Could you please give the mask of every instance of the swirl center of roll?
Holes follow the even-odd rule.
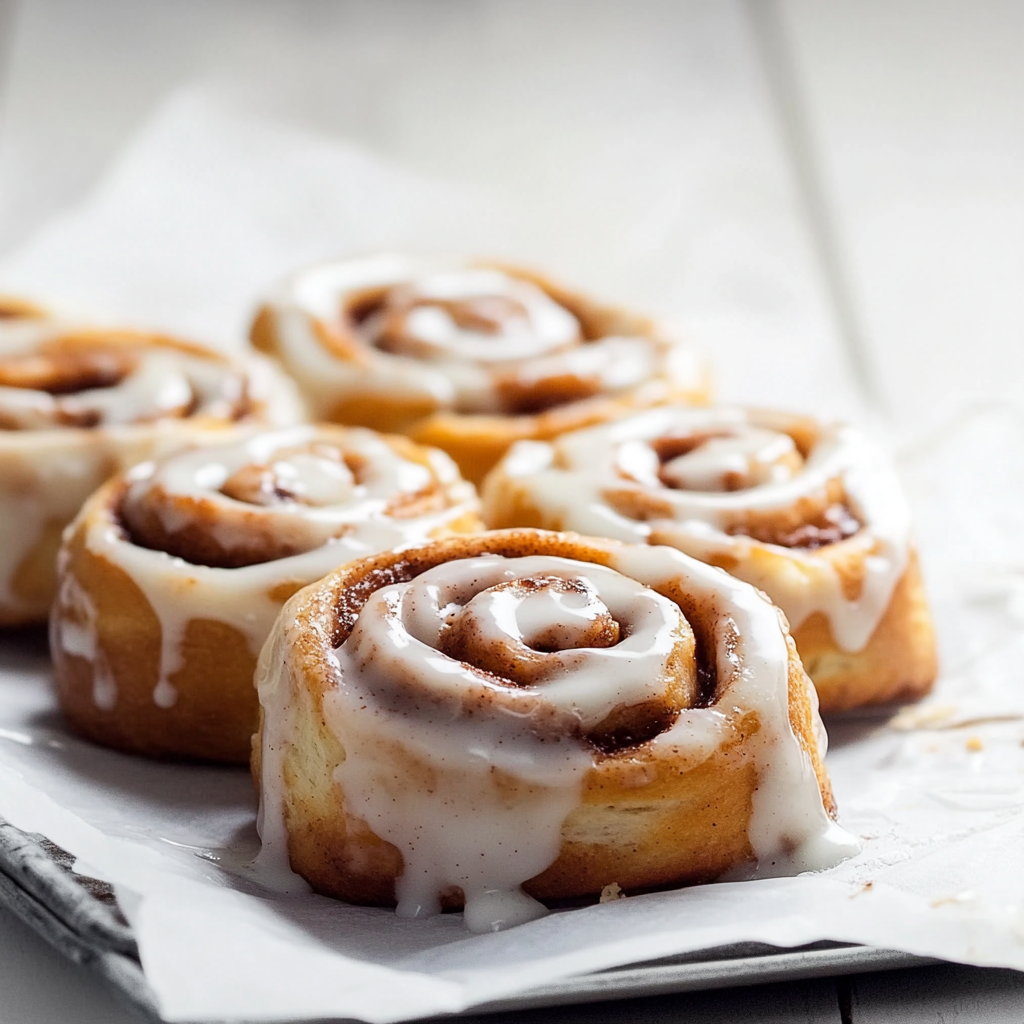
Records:
[[[581,342],[581,332],[578,320],[537,286],[494,270],[479,269],[428,275],[388,292],[381,307],[365,319],[363,328],[374,345],[385,351],[428,360],[455,358],[487,363],[526,358],[557,352]]]
[[[351,500],[359,483],[357,472],[360,476],[364,461],[353,453],[348,456],[338,449],[320,445],[305,449],[282,451],[277,459],[268,464],[249,463],[234,471],[219,488],[221,494],[240,502],[263,506],[271,506],[290,503],[313,507],[334,506]]]
[[[771,483],[779,483],[794,478],[802,469],[804,461],[791,437],[783,433],[753,426],[664,437],[653,439],[650,446],[658,462],[654,474],[661,485],[670,489],[709,492],[727,492],[745,490]]]
[[[442,636],[442,649],[450,656],[521,685],[534,685],[563,669],[562,662],[545,656],[556,652],[586,648],[599,649],[614,647],[619,642],[622,630],[589,581],[580,577],[535,576],[503,582],[476,595],[451,617],[448,632]]]

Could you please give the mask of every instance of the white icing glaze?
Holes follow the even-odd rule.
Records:
[[[401,541],[407,531],[387,513],[395,499],[424,492],[441,475],[449,484],[456,481],[450,463],[439,459],[430,467],[401,457],[379,434],[358,428],[343,434],[344,442],[319,436],[314,428],[296,428],[286,431],[261,433],[227,445],[205,447],[135,469],[124,501],[127,515],[136,502],[153,503],[170,533],[185,526],[190,514],[198,516],[223,548],[230,550],[252,542],[254,531],[267,531],[277,540],[289,539],[295,547],[307,552],[358,531],[384,530],[379,547],[374,541],[367,550],[381,550]],[[250,467],[265,468],[269,482],[294,499],[277,499],[273,493],[253,495],[257,502],[238,500],[221,491],[234,475]],[[355,456],[362,466],[358,483],[341,455]],[[409,529],[411,540],[425,535]]]
[[[96,624],[98,614],[88,593],[71,574],[61,578],[59,600],[66,613],[51,623],[51,631],[53,642],[69,654],[85,659],[93,663],[93,700],[97,707],[103,710],[113,710],[117,701],[117,689],[104,654],[98,643]]]
[[[704,376],[698,360],[686,346],[651,336],[607,337],[583,342],[578,320],[534,283],[502,270],[415,259],[397,255],[380,255],[312,267],[288,280],[267,304],[274,321],[279,356],[307,393],[319,414],[328,416],[341,400],[373,394],[401,396],[424,407],[466,413],[493,413],[509,411],[501,382],[514,379],[519,387],[530,387],[545,379],[573,377],[593,382],[597,393],[618,393],[659,375],[679,386],[699,390]],[[318,326],[336,327],[348,300],[372,290],[386,290],[385,306],[361,323],[347,327],[360,348],[357,360],[341,360],[326,349],[317,333]],[[495,309],[493,326],[459,322],[452,305],[469,305],[488,318]]]
[[[576,318],[535,285],[489,268],[448,270],[425,275],[391,291],[383,310],[368,322],[361,332],[371,344],[380,343],[382,331],[394,320],[401,333],[394,343],[397,351],[429,360],[451,358],[486,363],[534,358],[579,343],[580,328]],[[450,307],[476,301],[487,323],[461,325]]]
[[[252,866],[260,881],[269,888],[287,894],[303,894],[311,891],[309,884],[291,869],[288,850],[288,837],[283,808],[284,760],[299,718],[305,709],[301,702],[307,697],[302,691],[294,692],[286,664],[293,623],[283,614],[260,650],[254,680],[264,710],[260,742],[261,779],[257,826],[262,846]],[[333,652],[325,652],[325,660],[336,670],[336,659]]]
[[[415,917],[440,911],[439,894],[451,886],[462,887],[470,930],[491,930],[528,920],[545,911],[518,888],[557,859],[567,816],[578,806],[584,781],[597,755],[581,734],[615,709],[642,703],[651,696],[651,681],[665,662],[668,625],[679,610],[649,587],[680,579],[696,601],[713,609],[719,694],[716,707],[684,709],[672,726],[644,746],[649,754],[685,769],[701,764],[720,747],[735,709],[754,712],[760,724],[747,749],[758,774],[749,833],[759,875],[823,869],[856,852],[857,842],[832,823],[824,807],[810,759],[791,730],[788,709],[788,651],[776,608],[750,586],[668,548],[630,546],[614,554],[611,568],[546,556],[510,559],[492,555],[446,563],[404,583],[383,587],[369,598],[346,641],[325,659],[334,684],[324,697],[324,718],[345,751],[333,774],[345,792],[345,809],[402,851],[405,867],[396,885],[399,915]],[[284,761],[303,711],[287,659],[296,626],[283,618],[261,657],[257,680],[264,717],[259,866],[275,884],[291,887],[284,816]],[[512,685],[443,651],[446,638],[470,615],[480,644],[502,636],[511,650],[558,625],[568,645],[586,633],[595,613],[596,602],[627,626],[614,647],[557,650],[541,656],[552,663],[531,685]],[[507,598],[509,580],[530,579],[583,582],[576,594],[526,592]]]
[[[521,442],[513,447],[484,490],[485,518],[502,489],[498,478],[506,479],[556,527],[638,543],[655,537],[701,559],[729,558],[730,571],[767,592],[783,609],[794,629],[819,610],[827,616],[836,642],[845,651],[863,650],[885,611],[909,558],[910,516],[895,475],[886,458],[855,429],[844,425],[824,425],[802,468],[794,469],[785,417],[733,409],[689,409],[666,406],[610,424],[573,432],[550,442]],[[840,480],[846,501],[862,528],[841,542],[843,551],[863,559],[865,570],[860,594],[851,599],[844,594],[842,577],[829,557],[829,547],[816,550],[778,546],[726,531],[732,520],[746,512],[767,513],[789,509],[807,495],[820,496],[834,480]],[[710,433],[723,434],[663,466],[650,444],[660,439]],[[632,518],[608,502],[608,492],[634,492],[655,510],[647,519]],[[723,490],[728,473],[743,477],[741,489]],[[787,562],[751,557],[759,549],[783,555]]]
[[[216,357],[208,358],[176,350],[141,346],[132,350],[117,380],[108,386],[57,394],[25,387],[0,386],[0,420],[14,430],[38,430],[61,427],[126,425],[187,416],[211,416],[228,420],[236,418],[245,396],[246,382],[243,367]],[[110,362],[109,354],[97,343],[94,357],[99,363]]]
[[[135,545],[125,531],[119,509],[94,503],[83,510],[86,547],[91,553],[124,570],[143,593],[161,625],[160,673],[154,689],[154,702],[161,707],[172,707],[178,698],[170,678],[182,667],[182,643],[188,623],[196,619],[224,622],[245,636],[254,655],[259,651],[283,602],[273,592],[283,584],[306,585],[354,558],[429,538],[451,521],[477,509],[473,486],[461,480],[452,461],[440,451],[430,453],[430,469],[401,458],[373,431],[333,429],[323,437],[314,426],[297,428],[253,434],[230,443],[182,452],[157,463],[143,463],[130,470],[125,500],[147,501],[147,489],[158,485],[175,494],[194,496],[199,503],[255,518],[260,526],[303,533],[304,550],[287,557],[231,569],[197,565],[162,551]],[[341,504],[305,506],[292,503],[269,506],[247,504],[219,494],[216,489],[235,471],[248,464],[287,461],[291,451],[319,443],[337,444],[343,435],[345,449],[365,457],[369,467],[363,484],[343,489]],[[447,498],[444,507],[425,515],[397,518],[388,514],[388,504],[406,488],[417,489],[433,477],[442,485]],[[237,535],[238,524],[223,526],[217,534],[229,547]],[[307,453],[300,452],[297,474],[312,482]],[[62,579],[73,578],[73,568],[64,566]],[[63,644],[63,632],[57,629],[54,642]]]

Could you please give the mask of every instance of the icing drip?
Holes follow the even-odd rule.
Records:
[[[112,710],[117,704],[117,688],[98,642],[96,626],[97,612],[87,591],[81,586],[73,575],[68,574],[61,578],[59,600],[66,613],[52,622],[53,643],[68,653],[93,663],[93,681],[92,698],[96,706],[103,710]]]
[[[551,556],[505,557],[489,554],[440,564],[407,582],[382,586],[366,600],[346,640],[326,658],[333,684],[323,697],[324,720],[345,751],[333,775],[344,791],[344,811],[400,850],[405,866],[395,886],[400,916],[417,917],[440,912],[442,894],[461,888],[467,927],[474,931],[498,930],[547,912],[519,888],[556,861],[564,828],[600,755],[602,735],[612,735],[684,770],[698,765],[720,749],[737,708],[757,714],[751,757],[758,771],[749,838],[763,875],[828,867],[856,851],[856,842],[833,824],[824,807],[811,761],[792,732],[788,709],[788,651],[776,609],[752,588],[669,548],[634,547],[615,552],[610,567]],[[288,886],[284,762],[302,715],[286,662],[291,626],[283,622],[263,652],[257,677],[264,716],[259,866],[278,883]],[[716,625],[717,707],[693,707],[698,700],[693,633],[674,602],[650,588],[679,580]]]
[[[426,410],[450,410],[462,413],[527,413],[600,394],[614,394],[661,375],[682,386],[694,386],[702,376],[697,362],[680,345],[651,335],[650,326],[637,321],[636,335],[586,337],[576,316],[538,285],[514,273],[492,268],[445,265],[386,255],[319,266],[295,276],[270,303],[280,357],[301,382],[321,414],[330,416],[340,401],[363,399],[368,394],[402,399]],[[367,295],[376,296],[366,313]]]
[[[728,566],[731,572],[769,592],[795,628],[817,611],[827,615],[836,643],[846,651],[861,651],[875,631],[909,558],[910,517],[894,473],[882,454],[855,430],[845,426],[816,426],[811,446],[803,455],[795,441],[808,432],[808,421],[727,408],[713,410],[664,408],[563,436],[550,443],[519,442],[503,462],[503,474],[552,527],[630,541],[669,544],[703,560]],[[863,567],[854,586],[840,564],[840,551],[844,562]],[[494,503],[499,485],[494,482],[484,493],[485,507]],[[780,570],[779,559],[759,556],[756,552],[778,553],[791,568]]]

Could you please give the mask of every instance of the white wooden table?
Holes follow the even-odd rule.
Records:
[[[722,395],[768,403],[760,382],[780,358],[793,368],[781,378],[773,369],[771,404],[881,416],[900,433],[916,434],[976,401],[1022,403],[1024,343],[1024,6],[1011,0],[567,0],[293,0],[20,0],[0,0],[0,257],[12,251],[50,217],[82,201],[115,154],[165,95],[186,82],[215,78],[268,113],[364,143],[416,170],[526,196],[537,211],[536,260],[578,281],[675,316],[716,353]],[[495,1021],[882,1022],[1018,1021],[1024,1018],[1024,975],[942,965],[915,970],[499,1016]],[[129,1020],[116,998],[0,911],[0,1024]]]

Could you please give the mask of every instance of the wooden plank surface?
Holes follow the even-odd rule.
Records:
[[[886,405],[900,428],[911,431],[943,421],[971,402],[1001,400],[1019,405],[1024,391],[1024,115],[1023,4],[1010,0],[779,0],[792,55],[851,294]]]

